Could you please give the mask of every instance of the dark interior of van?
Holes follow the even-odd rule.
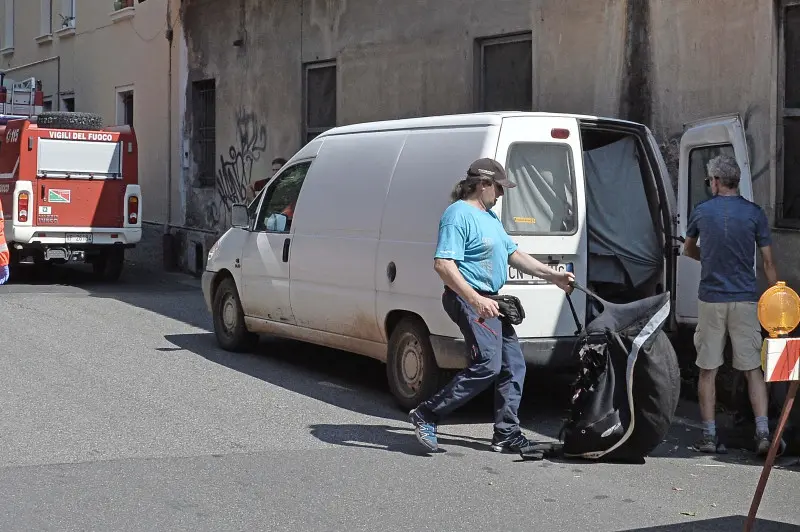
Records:
[[[642,139],[634,131],[621,131],[598,125],[582,126],[581,134],[586,181],[588,244],[589,248],[587,282],[589,288],[608,301],[621,303],[630,302],[663,292],[664,235],[654,172],[646,155]],[[589,304],[589,319],[600,309]]]

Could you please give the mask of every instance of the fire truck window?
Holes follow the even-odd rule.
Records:
[[[295,204],[298,198],[304,180],[310,166],[310,162],[295,165],[283,171],[268,187],[263,201],[255,227],[255,231],[264,231],[284,233],[288,233],[290,229],[294,211]]]

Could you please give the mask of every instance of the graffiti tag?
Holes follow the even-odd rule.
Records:
[[[218,226],[224,221],[229,219],[231,209],[233,204],[243,202],[246,197],[246,188],[251,181],[254,164],[260,160],[267,147],[267,134],[266,127],[254,113],[241,110],[236,117],[237,144],[229,146],[227,159],[221,154],[220,159],[220,168],[217,173],[215,186],[218,200],[209,205],[208,217],[211,223]]]

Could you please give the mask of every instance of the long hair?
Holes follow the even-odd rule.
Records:
[[[452,202],[465,199],[474,193],[477,189],[478,184],[479,184],[485,180],[480,177],[472,176],[468,176],[468,177],[458,182],[451,193],[451,198]]]

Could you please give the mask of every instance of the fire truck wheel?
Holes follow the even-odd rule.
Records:
[[[103,120],[102,116],[93,113],[77,112],[51,111],[39,114],[37,118],[37,125],[40,127],[61,129],[98,131],[103,129]]]
[[[232,278],[228,277],[221,281],[213,295],[212,315],[215,335],[220,346],[227,351],[238,352],[244,352],[252,350],[258,343],[258,335],[247,330],[244,320],[244,313],[235,283]]]
[[[105,281],[114,282],[120,278],[124,264],[124,249],[114,249],[103,250],[100,255],[94,258],[91,262],[94,274]]]
[[[9,246],[9,264],[10,268],[14,269],[19,265],[20,261],[20,253],[17,249],[12,246]]]

